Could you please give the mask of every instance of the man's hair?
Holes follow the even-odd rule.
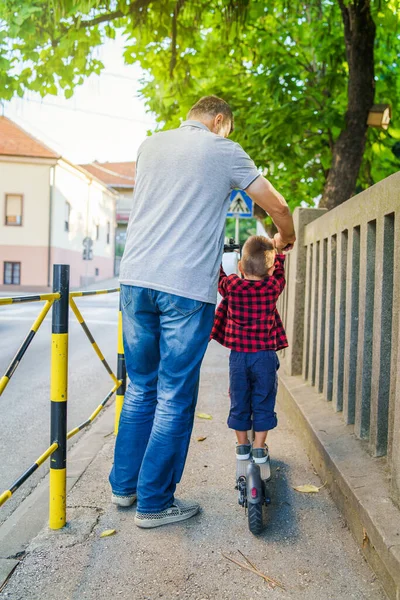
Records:
[[[223,114],[225,120],[223,121],[230,120],[231,124],[231,128],[230,132],[232,133],[234,128],[234,119],[232,110],[226,101],[216,96],[211,95],[203,97],[195,103],[193,107],[190,110],[187,116],[188,119],[194,119],[201,116],[207,115],[214,117],[218,114]]]
[[[243,247],[241,262],[243,270],[245,274],[263,278],[267,277],[268,271],[274,264],[276,251],[272,240],[262,236],[252,236],[247,239]]]

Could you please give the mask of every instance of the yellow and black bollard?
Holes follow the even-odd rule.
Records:
[[[51,375],[50,393],[51,399],[51,444],[57,443],[59,448],[51,455],[50,463],[50,490],[49,525],[51,529],[61,529],[66,523],[66,462],[67,440],[67,404],[68,382],[68,326],[69,294],[69,265],[53,265],[53,291],[60,293],[60,299],[54,303],[52,315]]]
[[[117,370],[117,378],[121,383],[116,392],[115,415],[115,423],[114,432],[117,436],[120,416],[122,409],[126,387],[126,370],[123,340],[123,329],[122,320],[121,301],[120,299],[118,318],[118,347]]]

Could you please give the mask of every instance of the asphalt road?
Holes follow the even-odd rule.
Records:
[[[50,372],[51,314],[49,314],[31,344],[21,363],[0,399],[0,493],[9,487],[37,458],[49,446],[50,428],[50,407],[49,394]],[[68,429],[79,424],[88,417],[114,385],[94,351],[71,311],[69,345],[70,349],[69,376]],[[77,303],[94,337],[112,368],[116,370],[118,301],[118,293],[108,295],[78,298]],[[0,306],[0,374],[3,375],[7,367],[31,326],[43,303]],[[0,508],[0,524],[11,514],[48,471],[47,462]],[[83,432],[70,440],[70,445],[75,444]]]

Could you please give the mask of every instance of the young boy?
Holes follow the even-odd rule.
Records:
[[[274,409],[277,391],[277,371],[280,365],[275,351],[288,346],[286,335],[276,307],[277,301],[285,286],[284,265],[285,256],[276,253],[272,240],[261,236],[251,236],[244,245],[238,266],[243,278],[233,274],[227,276],[221,265],[219,283],[219,293],[224,297],[217,309],[211,337],[223,345],[231,349],[230,360],[230,393],[231,405],[227,426],[235,430],[237,439],[236,456],[238,460],[248,460],[252,454],[254,462],[261,464],[269,461],[268,448],[265,443],[268,431],[276,427],[277,419]],[[247,433],[253,425],[254,439],[252,446],[248,438]]]

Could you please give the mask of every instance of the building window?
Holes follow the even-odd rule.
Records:
[[[5,199],[5,225],[14,226],[22,226],[22,219],[23,199],[23,195],[13,194],[6,194]]]
[[[95,276],[99,276],[99,268],[95,268]]]
[[[100,227],[97,223],[95,226],[95,239],[96,241],[99,240],[100,234]]]
[[[4,262],[4,274],[3,281],[5,285],[19,285],[20,281],[21,263],[19,262]]]
[[[107,222],[107,244],[110,244],[111,230],[111,226],[110,222]]]
[[[65,209],[64,226],[64,230],[67,232],[71,231],[70,230],[70,221],[71,205],[68,203],[70,202],[65,202]]]

